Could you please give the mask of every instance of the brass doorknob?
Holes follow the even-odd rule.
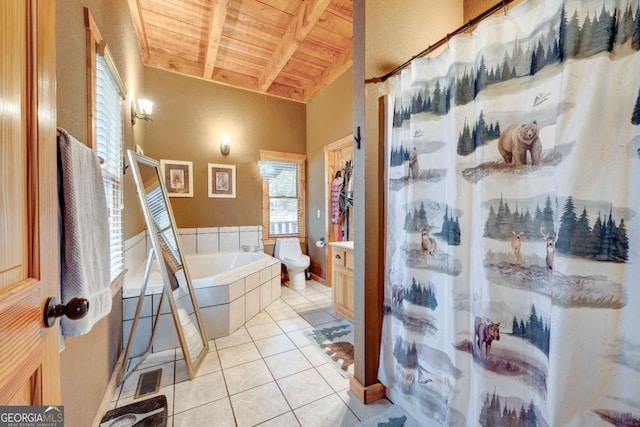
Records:
[[[77,320],[83,318],[87,313],[89,309],[89,301],[84,298],[74,298],[68,301],[67,304],[56,304],[56,300],[55,297],[49,297],[45,305],[43,315],[43,319],[45,327],[51,327],[55,324],[55,320],[59,317],[65,316],[72,320]]]

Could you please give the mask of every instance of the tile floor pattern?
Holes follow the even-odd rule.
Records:
[[[194,379],[189,381],[180,348],[151,354],[116,391],[110,408],[123,406],[134,402],[134,395],[140,373],[161,368],[162,376],[159,394],[165,394],[168,402],[169,427],[232,426],[315,427],[352,426],[380,414],[392,404],[386,398],[364,406],[349,390],[349,380],[344,378],[310,342],[303,333],[319,326],[327,327],[342,320],[331,307],[331,289],[315,281],[307,281],[307,289],[297,292],[283,285],[281,297],[230,336],[210,341],[210,350]]]

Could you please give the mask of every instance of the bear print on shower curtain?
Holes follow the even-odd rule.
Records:
[[[419,59],[390,83],[392,103],[386,140],[386,241],[384,314],[379,377],[391,399],[424,425],[483,426],[573,426],[640,425],[640,218],[640,2],[636,0],[530,0],[482,22],[474,32],[453,37],[441,55]]]

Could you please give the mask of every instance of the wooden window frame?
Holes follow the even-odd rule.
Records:
[[[97,150],[96,133],[96,115],[97,107],[96,102],[97,98],[96,87],[97,82],[96,59],[96,55],[100,55],[104,58],[108,68],[117,85],[123,100],[127,100],[127,90],[113,59],[113,57],[89,9],[85,6],[83,10],[86,35],[87,93],[87,132],[86,145],[95,151]],[[110,288],[114,296],[122,287],[126,270],[123,263],[123,270],[111,281]],[[124,190],[124,179],[122,176],[120,184],[122,193]],[[124,261],[124,235],[122,244],[123,250],[122,256]],[[120,219],[124,222],[124,216]],[[100,159],[102,163],[104,159]]]
[[[87,119],[87,138],[86,143],[90,148],[95,149],[94,143],[96,135],[95,128],[96,104],[96,54],[103,56],[114,78],[123,98],[127,99],[127,92],[125,84],[121,78],[110,51],[98,28],[96,23],[88,8],[84,7],[84,19],[86,32],[87,86],[87,106],[88,110]]]
[[[260,161],[276,161],[297,163],[300,167],[300,195],[299,199],[300,203],[300,216],[299,233],[292,235],[284,235],[270,236],[269,205],[269,184],[268,180],[263,180],[262,190],[263,200],[263,245],[273,245],[278,238],[293,237],[298,238],[301,243],[306,243],[307,238],[306,233],[306,155],[291,153],[264,150],[260,150]]]

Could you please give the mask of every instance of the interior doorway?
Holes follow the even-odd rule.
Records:
[[[350,134],[329,144],[324,148],[325,158],[325,229],[326,243],[341,241],[352,241],[354,238],[352,202],[353,198],[352,190],[353,162],[353,135]],[[326,255],[326,282],[331,285],[332,275],[331,252],[327,246]]]

